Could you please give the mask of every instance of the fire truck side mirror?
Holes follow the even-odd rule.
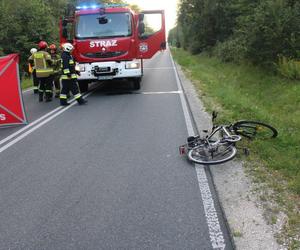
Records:
[[[67,40],[68,36],[68,31],[66,27],[63,27],[62,34],[63,38],[66,38]]]
[[[138,30],[139,36],[140,36],[145,33],[145,26],[144,22],[140,21],[138,26]]]
[[[68,21],[65,19],[63,20],[62,21],[62,26],[65,27],[68,25]]]
[[[68,25],[68,21],[65,19],[63,19],[62,22],[62,37],[67,39],[68,37],[68,31],[67,27]]]
[[[144,14],[142,13],[138,15],[139,22],[142,22],[144,19]]]

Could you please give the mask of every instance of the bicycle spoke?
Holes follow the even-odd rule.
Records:
[[[204,164],[219,164],[227,161],[231,159],[235,156],[236,152],[236,151],[235,147],[231,144],[226,144],[228,145],[221,144],[223,145],[218,145],[214,148],[207,146],[196,147],[189,152],[188,155],[189,159],[197,163]]]

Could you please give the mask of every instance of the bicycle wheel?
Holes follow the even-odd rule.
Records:
[[[256,137],[260,139],[264,139],[275,138],[278,134],[277,130],[271,126],[267,124],[261,122],[251,121],[240,121],[233,124],[233,129],[235,133],[251,139],[252,139]]]
[[[236,148],[231,144],[220,144],[216,146],[212,149],[206,144],[202,144],[202,145],[192,148],[188,153],[188,159],[192,161],[199,164],[210,165],[220,164],[228,161],[234,158],[237,152]]]

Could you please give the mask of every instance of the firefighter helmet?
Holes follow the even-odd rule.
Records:
[[[42,49],[46,49],[48,46],[47,42],[43,41],[40,41],[38,45],[39,48]]]
[[[49,47],[50,50],[56,50],[57,49],[55,44],[51,44]]]
[[[37,50],[36,48],[32,48],[30,51],[31,54],[33,54],[38,51]]]
[[[65,43],[62,45],[63,51],[70,52],[72,51],[74,47],[73,46],[71,43]]]

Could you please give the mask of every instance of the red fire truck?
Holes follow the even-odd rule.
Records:
[[[144,11],[136,13],[126,6],[113,4],[109,5],[97,4],[82,4],[78,6],[71,12],[72,14],[61,19],[60,26],[60,43],[71,42],[74,46],[73,55],[81,72],[78,78],[80,88],[83,92],[88,90],[88,84],[95,81],[99,81],[117,79],[126,79],[132,81],[134,89],[139,89],[142,76],[143,76],[143,59],[148,59],[154,56],[158,51],[166,49],[165,26],[164,10]]]

